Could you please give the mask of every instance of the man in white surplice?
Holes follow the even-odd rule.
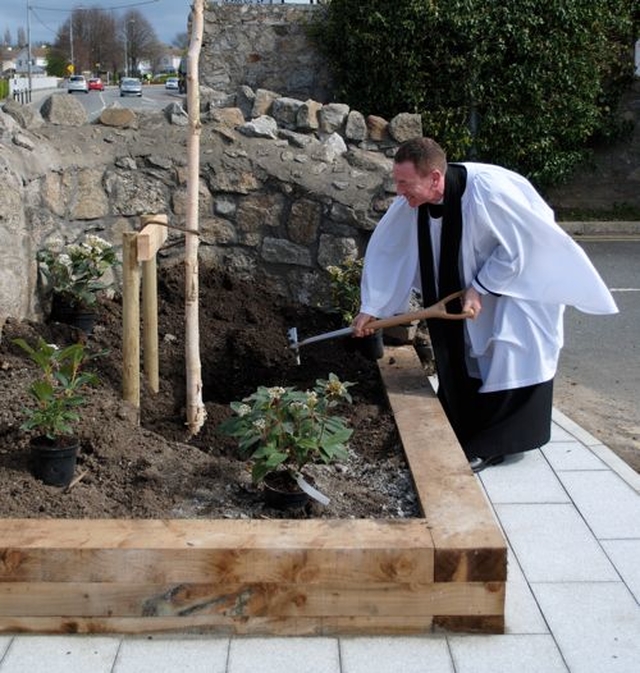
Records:
[[[367,248],[361,288],[361,311],[354,321],[356,337],[370,333],[366,326],[371,319],[405,312],[413,289],[420,291],[426,306],[460,288],[465,291],[458,310],[471,313],[474,318],[461,321],[429,320],[439,382],[439,398],[474,471],[503,461],[503,456],[539,447],[549,439],[552,403],[552,385],[563,340],[562,313],[566,304],[588,313],[609,314],[618,312],[614,300],[584,252],[555,222],[552,210],[524,177],[501,167],[477,163],[448,164],[443,150],[433,139],[420,138],[402,143],[395,156],[393,173],[398,195],[375,229]]]

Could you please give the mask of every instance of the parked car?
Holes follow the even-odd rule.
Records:
[[[91,90],[104,91],[105,88],[101,78],[98,77],[94,78],[90,78],[88,82],[88,89]]]
[[[170,90],[179,90],[179,81],[177,77],[171,77],[165,80],[165,89]]]
[[[142,96],[142,84],[140,79],[136,78],[126,77],[121,80],[120,85],[120,96],[122,97],[126,95],[134,95],[140,97]]]
[[[69,77],[67,89],[69,94],[76,92],[81,92],[88,93],[89,89],[87,81],[85,77],[81,75],[73,75]]]

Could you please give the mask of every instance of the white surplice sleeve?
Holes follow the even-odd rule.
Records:
[[[404,197],[396,197],[387,211],[377,225],[369,241],[365,256],[361,287],[361,312],[378,317],[386,317],[407,311],[412,290],[420,286],[417,235],[417,209],[410,206]]]
[[[462,254],[467,263],[465,273],[478,290],[525,300],[562,305],[571,305],[584,312],[598,314],[617,313],[617,307],[608,289],[583,250],[555,222],[553,212],[529,182],[522,176],[502,168],[477,164],[469,164],[470,186],[463,209],[464,224],[477,230],[471,233],[473,254]]]

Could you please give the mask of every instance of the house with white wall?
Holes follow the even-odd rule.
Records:
[[[0,74],[5,75],[9,75],[14,74],[16,65],[15,62],[16,50],[11,47],[7,47],[3,48],[0,48]]]
[[[47,47],[45,45],[37,47],[32,46],[31,51],[32,64],[31,71],[32,75],[37,74],[46,74],[46,68],[47,64],[46,53]],[[28,72],[28,47],[21,47],[16,53],[15,58],[15,72],[18,74],[24,74]]]
[[[178,71],[179,66],[183,53],[180,49],[173,47],[167,47],[163,52],[157,64],[158,72],[163,73],[174,73]]]

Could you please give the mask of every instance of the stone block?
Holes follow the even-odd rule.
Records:
[[[335,132],[343,130],[350,110],[349,105],[338,103],[330,103],[322,107],[318,112],[318,118],[320,130],[324,133],[331,134]]]
[[[58,125],[77,127],[88,123],[88,116],[83,104],[72,95],[52,94],[42,104],[40,111],[44,119],[50,123]]]

